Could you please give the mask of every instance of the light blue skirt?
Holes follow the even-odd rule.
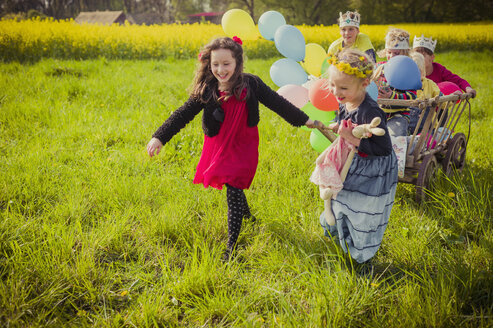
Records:
[[[389,219],[394,200],[398,177],[398,169],[396,156],[393,151],[389,156],[373,156],[363,157],[355,154],[347,176],[343,188],[331,202],[332,210],[337,223],[333,226],[329,226],[325,221],[323,213],[320,217],[320,222],[326,234],[338,239],[343,250],[350,253],[351,257],[361,264],[373,257],[379,248]]]

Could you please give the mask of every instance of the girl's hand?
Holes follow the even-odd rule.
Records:
[[[474,99],[475,96],[476,98],[476,90],[470,87],[466,87],[466,91],[467,93],[471,93]]]
[[[381,88],[383,89],[379,89],[378,94],[378,98],[387,99],[392,95],[392,91],[388,88]]]
[[[155,138],[153,137],[149,142],[147,145],[147,151],[149,156],[152,157],[155,155],[158,155],[163,145],[161,141],[157,138]]]
[[[311,129],[316,128],[315,122],[312,119],[308,119],[305,124],[305,126],[306,126]]]
[[[339,129],[339,124],[337,122],[329,124],[328,128],[332,130],[335,133],[337,133]]]
[[[339,129],[338,131],[339,135],[350,143],[358,147],[360,143],[360,139],[355,137],[352,133],[354,126],[350,119],[348,120],[342,120],[341,124],[339,125]]]
[[[351,120],[350,119],[348,120],[342,120],[340,125],[339,126],[338,130],[338,134],[342,137],[346,139],[351,135],[352,137],[352,130],[353,128]]]

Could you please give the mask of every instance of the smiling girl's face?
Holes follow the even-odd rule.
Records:
[[[349,105],[353,108],[359,106],[364,99],[366,94],[366,88],[368,85],[368,79],[362,79],[355,76],[347,74],[342,72],[334,66],[329,67],[329,74],[328,85],[331,92],[336,98],[339,103]]]
[[[211,71],[218,81],[219,90],[226,90],[230,78],[234,75],[236,67],[236,61],[233,55],[231,50],[222,48],[211,51]]]

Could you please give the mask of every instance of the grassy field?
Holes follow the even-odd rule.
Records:
[[[431,200],[424,204],[415,203],[412,185],[400,184],[382,246],[374,259],[375,276],[359,276],[359,268],[333,241],[324,237],[317,219],[323,207],[316,186],[308,181],[318,154],[310,148],[308,132],[292,127],[266,108],[261,109],[259,170],[246,196],[259,223],[245,225],[240,236],[238,258],[225,264],[220,259],[227,237],[225,191],[207,189],[191,183],[201,150],[202,132],[199,117],[172,139],[157,158],[150,160],[144,149],[154,130],[187,98],[186,89],[192,78],[195,60],[137,61],[60,61],[48,59],[29,65],[0,63],[0,325],[11,327],[41,326],[158,327],[188,326],[193,327],[321,327],[493,327],[493,271],[492,180],[493,172],[492,51],[476,52],[450,52],[437,55],[437,61],[469,80],[479,93],[472,101],[472,125],[464,173],[448,179],[438,175]],[[272,86],[268,71],[275,59],[246,61],[246,70],[262,77]],[[457,130],[468,133],[468,120],[465,114]]]

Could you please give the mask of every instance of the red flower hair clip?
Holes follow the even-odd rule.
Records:
[[[199,52],[198,56],[198,60],[201,61],[202,59],[202,52]]]
[[[232,40],[239,44],[240,45],[242,45],[242,41],[239,37],[235,36],[233,36]]]

